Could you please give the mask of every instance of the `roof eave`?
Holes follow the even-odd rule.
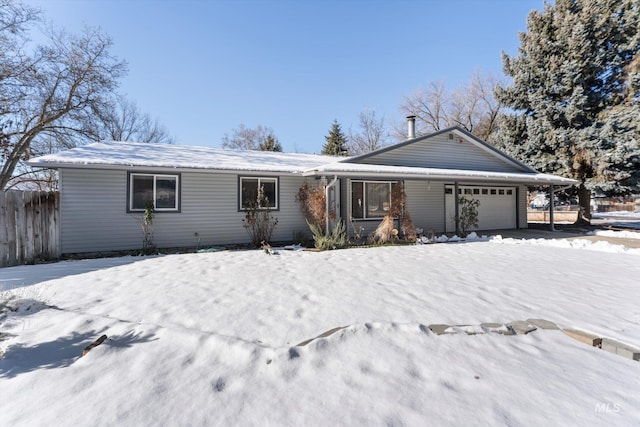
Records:
[[[476,174],[434,173],[415,173],[374,171],[376,172],[356,171],[306,170],[302,175],[306,177],[315,176],[332,175],[336,175],[341,178],[355,178],[372,177],[390,179],[418,179],[450,181],[451,180],[462,181],[485,182],[494,182],[517,183],[527,185],[575,185],[579,182],[572,179],[539,174],[530,176],[523,174],[498,176],[489,174],[484,174],[480,171]]]
[[[254,169],[248,168],[244,169],[234,168],[236,169],[214,168],[198,168],[159,166],[141,165],[130,164],[124,165],[89,163],[84,164],[78,163],[65,163],[55,162],[49,163],[31,162],[27,162],[31,167],[46,169],[82,169],[105,170],[141,171],[156,172],[177,172],[186,173],[190,172],[197,173],[209,173],[232,174],[244,173],[249,174],[284,175],[299,176],[303,174],[303,171],[284,170]]]

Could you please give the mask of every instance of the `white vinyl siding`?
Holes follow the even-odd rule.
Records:
[[[479,170],[495,172],[524,172],[521,168],[501,158],[496,154],[475,144],[470,141],[455,134],[453,139],[449,139],[449,133],[432,136],[386,151],[355,161],[361,163],[382,165],[471,170]]]
[[[444,220],[444,183],[431,181],[405,180],[405,191],[407,203],[407,208],[415,226],[423,229],[426,234],[432,230],[436,232],[443,232],[445,227]]]
[[[97,252],[138,249],[142,247],[142,233],[141,229],[142,213],[127,212],[127,171],[84,169],[62,169],[60,173],[61,189],[61,253]],[[233,174],[201,173],[181,173],[181,213],[157,212],[153,221],[154,242],[159,248],[176,247],[199,247],[250,242],[249,235],[241,223],[246,214],[238,210],[238,176]],[[301,177],[278,177],[280,190],[284,196],[280,196],[279,211],[272,213],[279,221],[272,237],[273,241],[292,241],[294,232],[299,231],[307,232],[308,228],[294,196],[305,180]]]
[[[142,247],[142,235],[138,215],[127,214],[127,173],[123,171],[90,171],[75,169],[61,169],[59,177],[60,181],[61,253],[91,252],[138,248]]]

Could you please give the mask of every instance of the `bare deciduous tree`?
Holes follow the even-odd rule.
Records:
[[[377,117],[375,110],[370,109],[366,109],[359,114],[359,132],[353,132],[350,128],[347,146],[349,155],[357,155],[373,151],[388,144],[389,136],[384,124],[384,117]]]
[[[231,134],[225,133],[222,139],[222,146],[225,148],[252,150],[259,150],[259,146],[266,141],[269,136],[271,136],[275,138],[273,129],[267,126],[258,125],[255,129],[251,128],[247,128],[244,124],[240,124],[237,128],[233,130]]]
[[[110,54],[111,40],[97,29],[86,29],[78,36],[52,30],[47,31],[48,43],[27,52],[26,33],[28,26],[36,23],[37,13],[10,0],[0,0],[0,40],[3,62],[0,78],[0,137],[2,166],[0,170],[0,189],[8,188],[20,181],[20,175],[29,171],[22,171],[21,164],[33,155],[40,154],[41,149],[53,146],[57,149],[72,143],[72,136],[82,134],[82,123],[87,123],[87,116],[98,110],[104,110],[117,87],[118,81],[126,71],[125,63]]]
[[[405,97],[403,104],[400,106],[400,110],[407,116],[412,115],[416,115],[416,136],[421,136],[441,129],[450,126],[446,106],[448,96],[445,85],[443,81],[431,82],[426,89],[421,87],[411,94]],[[404,128],[397,130],[398,135],[403,139],[406,135]]]
[[[429,84],[427,89],[421,88],[406,97],[399,109],[406,115],[416,115],[416,135],[420,136],[452,126],[456,125],[461,127],[484,140],[490,140],[491,136],[495,130],[502,106],[493,96],[493,88],[499,83],[497,77],[476,71],[471,77],[468,83],[462,85],[453,92],[447,91],[445,84],[441,81]],[[405,135],[404,128],[395,130],[399,137],[404,139]]]
[[[95,111],[91,121],[85,128],[88,137],[93,141],[98,140],[126,141],[150,143],[174,143],[174,139],[160,122],[151,118],[148,114],[141,112],[136,103],[128,99],[122,95],[117,95],[115,99],[102,110]]]
[[[477,70],[471,77],[469,83],[461,86],[462,87],[452,94],[452,101],[451,118],[452,122],[477,136],[481,139],[487,141],[496,129],[498,117],[503,105],[493,97],[493,90],[499,82],[497,78],[493,75],[484,75]]]

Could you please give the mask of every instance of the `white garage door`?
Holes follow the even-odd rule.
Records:
[[[478,230],[507,229],[517,228],[516,221],[516,187],[464,186],[459,186],[459,193],[461,197],[473,198],[480,202],[478,209]],[[446,227],[446,232],[454,232],[455,228],[454,215],[455,215],[454,196],[454,186],[445,186],[445,205]]]

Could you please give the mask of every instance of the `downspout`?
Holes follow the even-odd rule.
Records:
[[[329,208],[329,190],[337,181],[338,180],[337,175],[334,175],[334,177],[332,181],[325,186],[325,204],[326,222],[325,235],[328,236],[329,234],[329,225],[330,221]]]
[[[516,228],[518,231],[521,227],[520,226],[520,201],[521,197],[520,192],[521,187],[517,185],[515,194],[516,198],[516,210],[515,214],[516,218]]]
[[[456,236],[460,236],[460,225],[459,204],[459,182],[455,180],[454,185],[454,190],[455,222],[455,230]]]

